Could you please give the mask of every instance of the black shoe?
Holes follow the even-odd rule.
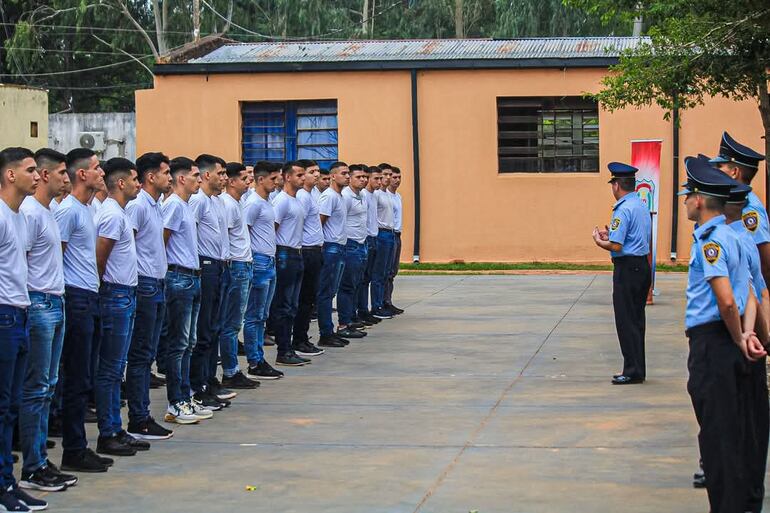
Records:
[[[346,344],[336,337],[332,335],[328,335],[326,336],[321,336],[319,342],[319,346],[326,347],[339,348],[343,348],[348,344]]]
[[[361,330],[365,329],[366,325],[365,323],[358,321],[353,321],[346,327],[356,330]]]
[[[126,445],[133,448],[137,451],[147,451],[151,449],[151,444],[147,441],[135,438],[129,434],[126,430],[122,430],[116,435],[118,440]]]
[[[308,341],[304,341],[295,344],[293,349],[297,355],[302,356],[316,356],[320,355],[324,353],[324,351]]]
[[[263,346],[267,347],[270,346],[274,346],[276,345],[274,337],[274,335],[266,334],[265,335],[263,339]]]
[[[57,416],[49,416],[48,433],[48,437],[60,438],[63,436],[61,418]]]
[[[21,479],[19,483],[20,488],[53,492],[65,490],[68,486],[67,481],[61,473],[54,473],[48,466],[44,466],[32,472],[22,472]]]
[[[340,342],[344,344],[346,346],[350,344],[350,340],[347,339],[339,336],[335,333],[333,333],[332,336]]]
[[[18,513],[27,513],[32,510],[28,506],[17,499],[15,495],[6,490],[0,489],[0,511]]]
[[[644,382],[644,378],[633,378],[625,375],[621,375],[617,377],[613,377],[612,382],[613,385],[621,385],[640,384]]]
[[[705,474],[702,469],[700,471],[693,474],[693,483],[692,483],[694,488],[706,488],[706,479]]]
[[[116,456],[135,456],[137,449],[129,445],[120,439],[117,435],[114,435],[109,437],[99,437],[97,440],[97,452],[103,454],[108,454]]]
[[[276,359],[276,364],[284,366],[303,366],[311,362],[311,360],[304,358],[300,357],[292,351],[282,355],[279,354]]]
[[[222,381],[222,385],[229,388],[236,389],[255,389],[260,386],[260,382],[252,380],[248,378],[239,370],[236,374],[230,377],[223,377]]]
[[[373,316],[369,313],[365,314],[367,315],[362,316],[363,321],[369,323],[373,325],[379,324],[383,320]]]
[[[212,378],[209,382],[207,386],[207,390],[215,397],[221,402],[226,400],[230,400],[237,396],[237,392],[224,388],[218,380],[217,378]]]
[[[388,315],[390,315],[392,318],[400,314],[396,312],[396,311],[389,306],[388,305],[384,305],[382,310]]]
[[[395,315],[399,315],[404,313],[405,310],[402,309],[397,307],[392,304],[386,304],[385,307],[387,309],[394,313]]]
[[[102,473],[108,471],[108,466],[102,462],[100,457],[96,455],[91,449],[86,449],[76,453],[64,454],[62,458],[62,462],[61,466],[62,470],[89,473]]]
[[[97,423],[97,414],[95,408],[89,407],[87,407],[85,412],[84,419],[84,423]]]
[[[367,333],[356,330],[349,327],[345,327],[347,328],[337,330],[336,335],[339,337],[349,339],[357,339],[364,338],[367,334]]]
[[[148,417],[146,420],[138,422],[129,422],[127,430],[130,435],[135,439],[140,440],[165,440],[171,438],[173,435],[173,431],[160,426],[152,417]]]
[[[246,356],[246,352],[244,343],[242,340],[238,340],[238,347],[237,352],[238,356]]]
[[[7,490],[7,494],[12,496],[28,508],[29,511],[39,511],[44,510],[48,507],[48,503],[41,499],[36,498],[28,494],[17,486],[13,486]]]
[[[56,447],[56,442],[52,440],[48,439],[50,440],[46,440],[46,448],[48,449],[52,449]]]
[[[157,389],[166,386],[166,379],[151,372],[150,377],[150,389]]]
[[[104,457],[97,454],[96,453],[96,452],[89,448],[85,450],[92,454],[91,455],[95,457],[104,465],[108,467],[112,467],[114,464],[114,459],[108,457]]]
[[[73,486],[77,484],[78,480],[76,476],[69,474],[62,473],[59,469],[54,463],[47,459],[46,461],[46,465],[53,473],[64,477],[65,481],[68,486]]]
[[[352,324],[354,326],[359,325],[367,328],[372,326],[376,323],[368,321],[362,318],[355,318]]]
[[[223,403],[219,402],[215,397],[205,391],[201,392],[194,393],[193,399],[201,406],[212,411],[220,411],[225,407]]]
[[[393,317],[392,313],[383,308],[374,309],[371,313],[372,316],[379,319],[392,319]]]
[[[273,368],[266,360],[261,360],[257,365],[253,367],[249,367],[247,373],[260,379],[267,380],[276,380],[282,378],[284,375],[284,373]]]

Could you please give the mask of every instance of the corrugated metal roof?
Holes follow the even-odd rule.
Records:
[[[227,44],[200,58],[189,60],[188,64],[289,63],[423,61],[502,60],[537,59],[589,59],[617,57],[623,50],[636,47],[643,39],[632,37],[587,37],[583,38],[547,38],[502,40],[472,39],[349,41],[327,42],[278,42]]]

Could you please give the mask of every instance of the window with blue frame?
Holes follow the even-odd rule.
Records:
[[[338,141],[337,104],[336,100],[318,101],[254,102],[244,103],[242,107],[242,145],[243,162],[250,164],[260,160],[280,162],[301,159],[311,159],[317,161],[321,167],[327,168],[338,159]]]

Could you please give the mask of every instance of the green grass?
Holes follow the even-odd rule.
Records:
[[[448,271],[461,272],[482,272],[527,270],[580,271],[605,271],[612,270],[612,264],[581,264],[554,262],[500,263],[496,262],[470,262],[466,263],[435,263],[401,264],[400,269],[408,273],[415,270],[421,274],[434,274]],[[687,266],[680,264],[658,264],[657,270],[661,272],[687,272]]]

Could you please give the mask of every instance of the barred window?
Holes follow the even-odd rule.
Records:
[[[598,104],[594,100],[577,97],[519,97],[519,98],[497,98],[498,130],[498,172],[503,173],[530,172],[599,172],[599,141]]]

